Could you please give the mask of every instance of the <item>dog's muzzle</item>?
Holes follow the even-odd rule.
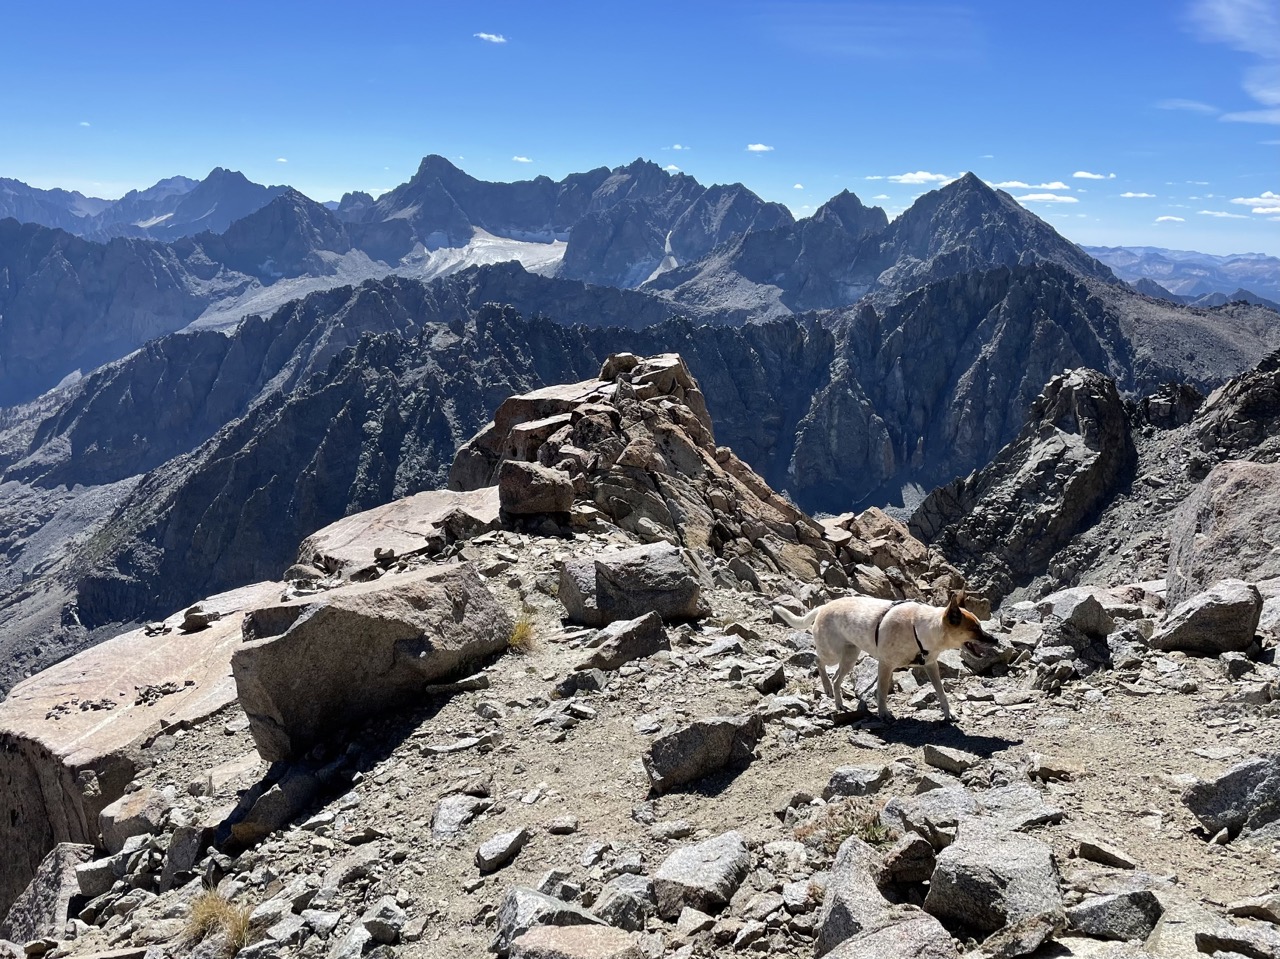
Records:
[[[983,660],[995,654],[999,647],[998,642],[991,636],[983,632],[979,638],[965,642],[962,647],[968,654],[976,659]]]

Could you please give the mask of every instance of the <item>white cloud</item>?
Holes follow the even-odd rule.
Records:
[[[1184,181],[1188,184],[1193,185],[1205,186],[1203,185],[1210,185],[1210,181]]]
[[[1219,118],[1223,121],[1280,124],[1280,8],[1271,0],[1195,0],[1190,11],[1192,20],[1202,31],[1202,39],[1223,43],[1239,51],[1253,55],[1259,61],[1247,68],[1242,79],[1243,90],[1263,108],[1224,114]]]
[[[1006,181],[988,184],[993,187],[1000,189],[1026,189],[1049,190],[1070,190],[1071,188],[1066,184],[1060,181],[1055,181],[1048,183],[1032,184],[1021,181]]]
[[[1076,197],[1050,193],[1036,193],[1013,197],[1020,202],[1067,203],[1075,203],[1079,202]]]
[[[985,159],[992,159],[996,156],[992,154],[985,154],[980,156],[980,158]]]
[[[80,121],[79,126],[85,128],[87,128],[91,126],[90,122],[86,121]]]
[[[1126,192],[1119,195],[1123,198],[1153,198],[1157,195],[1151,193],[1126,191]]]
[[[669,149],[677,151],[686,151],[692,149],[691,147],[678,143],[674,143]]]
[[[886,200],[890,199],[890,196],[886,194],[879,194],[871,198],[877,200]]]
[[[886,178],[882,175],[870,175],[863,178],[870,181],[877,180],[882,180]]]
[[[1196,212],[1200,215],[1205,215],[1218,218],[1249,219],[1248,215],[1234,213],[1223,211],[1201,210]]]
[[[800,183],[796,183],[793,185],[793,189],[799,190],[803,190],[804,186]]]
[[[662,169],[669,172],[680,172],[681,168],[674,164],[669,164]]]
[[[1272,191],[1263,191],[1260,196],[1250,198],[1239,197],[1229,200],[1233,204],[1250,206],[1254,214],[1271,214],[1280,213],[1280,195]]]
[[[1189,99],[1174,98],[1162,100],[1156,103],[1156,107],[1163,110],[1193,112],[1207,115],[1221,113],[1219,109],[1203,102]]]
[[[1077,171],[1072,174],[1073,178],[1089,179],[1094,180],[1113,179],[1116,177],[1116,173],[1102,174],[1085,171]]]
[[[508,42],[504,35],[483,32],[473,33],[474,37],[486,42],[496,44],[504,44]]]
[[[275,162],[283,164],[288,162],[287,158],[281,157],[277,157]]]
[[[519,155],[515,155],[511,158],[513,162],[524,163],[530,163],[532,162],[531,158],[525,156]]]
[[[749,152],[754,152],[758,153],[765,152],[772,152],[775,147],[761,143],[749,143],[745,149]]]
[[[1176,216],[1166,216],[1158,216],[1155,221],[1156,223],[1169,222],[1185,222],[1184,218]]]
[[[944,174],[939,174],[923,171],[887,176],[888,180],[901,184],[950,183],[954,178]]]

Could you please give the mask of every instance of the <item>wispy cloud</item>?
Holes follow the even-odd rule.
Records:
[[[508,42],[507,38],[504,35],[482,32],[473,33],[473,37],[477,38],[485,42],[495,44],[504,44]]]
[[[1197,215],[1204,215],[1219,218],[1244,219],[1249,219],[1249,215],[1243,214],[1233,213],[1225,211],[1205,210],[1199,210]]]
[[[287,158],[281,157],[277,157],[275,162],[283,164],[288,163]]]
[[[890,175],[886,178],[894,183],[914,185],[933,183],[944,183],[951,182],[954,178],[948,175],[922,171],[917,171],[895,175]]]
[[[883,193],[876,195],[871,199],[878,200],[888,200],[892,198],[888,195]]]
[[[681,168],[674,164],[669,164],[662,168],[668,172],[680,172]]]
[[[87,128],[91,126],[90,122],[86,121],[80,121],[79,126],[83,128]]]
[[[984,56],[988,45],[980,13],[970,5],[945,0],[907,5],[880,0],[856,3],[826,2],[772,2],[751,5],[765,34],[811,58],[815,55],[875,62],[898,61],[915,64],[924,61],[970,63]]]
[[[1262,109],[1225,113],[1220,116],[1223,121],[1280,124],[1280,7],[1272,0],[1195,0],[1190,11],[1191,22],[1199,31],[1202,39],[1225,44],[1239,51],[1252,55],[1258,60],[1246,70],[1242,79],[1242,88]]]
[[[525,156],[519,155],[515,155],[511,158],[513,162],[522,163],[529,163],[533,162],[531,158]]]
[[[1167,215],[1165,216],[1160,216],[1155,219],[1155,223],[1172,222],[1179,222],[1177,223],[1185,222],[1184,218],[1176,216],[1171,216]]]
[[[1154,198],[1157,196],[1151,193],[1126,191],[1126,192],[1119,195],[1123,198]]]
[[[1190,99],[1172,98],[1159,101],[1155,104],[1157,108],[1164,110],[1190,112],[1208,115],[1215,115],[1221,112],[1218,108],[1200,101]]]
[[[1013,197],[1018,201],[1024,203],[1030,202],[1039,203],[1068,203],[1073,204],[1079,202],[1078,198],[1054,193],[1036,193]]]
[[[746,152],[762,153],[765,152],[771,152],[775,149],[773,146],[762,143],[751,143],[746,146]]]
[[[1085,171],[1077,171],[1072,174],[1073,178],[1095,180],[1113,179],[1116,178],[1116,173],[1102,174]]]
[[[800,183],[796,183],[793,185],[793,189],[799,190],[803,190],[804,186]]]
[[[686,151],[692,149],[691,147],[680,143],[674,143],[669,147],[663,148],[676,151]]]
[[[990,186],[1000,189],[1025,189],[1048,190],[1070,190],[1071,188],[1066,184],[1060,181],[1055,181],[1048,183],[1033,184],[1021,181],[1014,180],[994,183],[989,183]]]
[[[1242,205],[1252,207],[1251,212],[1255,214],[1280,214],[1280,195],[1272,191],[1263,191],[1258,197],[1239,197],[1229,200],[1233,204]]]

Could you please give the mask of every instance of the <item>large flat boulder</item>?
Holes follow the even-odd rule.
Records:
[[[751,869],[751,858],[741,834],[731,831],[706,841],[682,847],[669,855],[654,875],[653,882],[659,914],[664,918],[674,920],[684,908],[693,908],[705,913],[716,913],[726,906]]]
[[[560,571],[559,596],[570,620],[593,626],[604,626],[615,621],[635,619],[655,611],[666,621],[691,620],[707,615],[709,608],[701,594],[705,571],[688,551],[666,543],[655,543],[566,562]]]
[[[828,959],[903,959],[908,956],[914,959],[958,959],[959,953],[951,936],[938,920],[926,914],[917,914],[903,920],[848,939],[828,954]]]
[[[1256,586],[1236,579],[1226,579],[1184,601],[1171,610],[1159,629],[1149,640],[1150,648],[1161,650],[1178,650],[1200,655],[1217,656],[1224,652],[1241,652],[1249,648],[1257,631],[1263,607],[1263,600]]]
[[[540,927],[559,927],[589,925],[605,927],[603,920],[579,906],[562,901],[534,890],[517,886],[509,888],[498,908],[495,937],[489,949],[502,959],[511,952],[513,944],[531,930]]]
[[[337,573],[345,578],[377,566],[380,559],[433,552],[446,539],[464,533],[470,535],[499,527],[498,489],[491,486],[464,492],[445,490],[424,491],[375,508],[344,517],[308,536],[300,545],[297,562],[328,573]]]
[[[1169,527],[1170,549],[1167,577],[1169,606],[1176,606],[1223,579],[1233,578],[1254,581],[1280,576],[1280,554],[1272,544],[1275,517],[1280,514],[1280,465],[1235,461],[1218,464],[1174,513]]]
[[[1246,760],[1232,767],[1213,779],[1197,781],[1184,792],[1182,801],[1211,835],[1226,829],[1228,835],[1241,841],[1270,842],[1280,837],[1280,754]]]
[[[22,943],[46,937],[61,938],[64,927],[69,918],[68,907],[72,899],[81,894],[75,868],[93,859],[94,847],[86,844],[58,843],[41,862],[31,882],[0,921],[0,938]]]
[[[139,747],[166,726],[195,724],[235,702],[236,693],[230,667],[231,652],[240,645],[242,611],[279,597],[280,584],[263,583],[211,597],[202,604],[222,616],[208,628],[190,634],[180,632],[181,611],[164,622],[169,631],[150,636],[144,628],[127,632],[55,665],[16,685],[0,706],[0,809],[6,810],[0,821],[0,914],[24,891],[44,856],[59,842],[97,843],[100,812],[120,796],[137,771]]]
[[[726,716],[702,718],[666,733],[653,740],[643,757],[643,765],[649,777],[652,791],[657,794],[691,783],[727,766],[747,766],[754,757],[754,749],[763,732],[763,722],[758,713],[734,717]]]
[[[506,647],[513,622],[469,564],[420,569],[260,608],[244,619],[244,642],[234,653],[231,663],[239,699],[250,721],[250,731],[263,758],[272,761],[296,758],[324,737],[353,722],[420,698],[424,684],[445,678]]]
[[[961,822],[956,841],[940,852],[924,905],[925,910],[941,920],[953,922],[984,933],[990,933],[1029,917],[1062,910],[1062,900],[1058,870],[1050,846],[1036,839],[1009,831],[976,818]]]
[[[849,940],[873,933],[891,923],[890,904],[880,892],[877,879],[884,865],[875,850],[856,836],[851,836],[840,846],[827,883],[819,920],[815,954],[822,956]]]

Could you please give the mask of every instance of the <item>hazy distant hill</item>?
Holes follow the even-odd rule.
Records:
[[[236,220],[253,213],[284,192],[288,187],[255,185],[240,173],[216,167],[203,181],[180,176],[170,177],[142,191],[131,191],[117,200],[104,200],[62,190],[40,190],[15,180],[0,179],[0,219],[10,216],[22,222],[60,229],[85,238],[102,241],[118,237],[129,237],[171,240],[207,231],[220,232]]]
[[[1233,294],[1242,290],[1274,302],[1280,302],[1280,258],[1252,253],[1224,256],[1152,247],[1084,247],[1086,251],[1110,267],[1121,278],[1131,283],[1144,279],[1153,281],[1172,294],[1192,300],[1214,293]]]

